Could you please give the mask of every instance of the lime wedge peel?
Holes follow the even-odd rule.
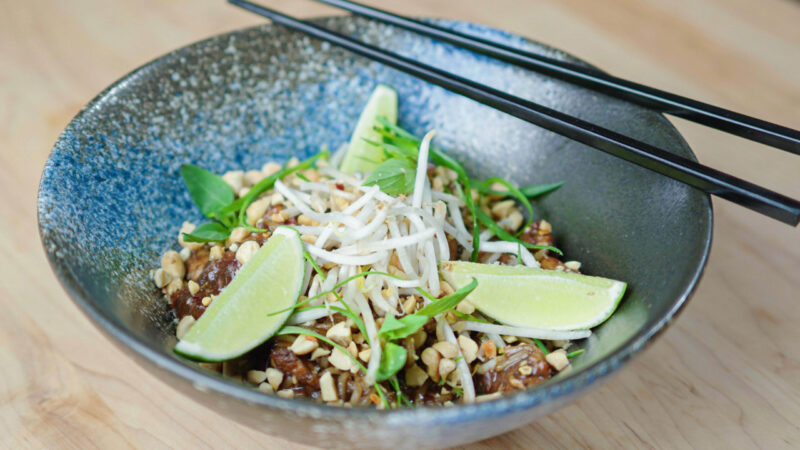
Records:
[[[478,280],[478,286],[467,298],[479,311],[503,324],[519,327],[529,327],[552,330],[586,330],[601,324],[615,311],[625,292],[627,284],[616,280],[579,274],[520,266],[491,265],[457,261],[443,263],[439,274],[456,290],[467,284],[474,278]]]
[[[351,174],[357,172],[366,173],[371,171],[379,164],[386,158],[380,148],[370,144],[366,140],[379,142],[382,138],[374,129],[377,117],[383,117],[392,124],[396,124],[398,99],[396,91],[387,85],[378,84],[374,90],[360,116],[351,137],[347,150],[340,166],[342,172]]]
[[[176,353],[195,360],[214,362],[228,360],[239,356],[261,344],[271,337],[281,328],[293,311],[289,310],[279,315],[269,316],[272,312],[284,309],[296,304],[303,284],[306,266],[303,255],[303,245],[296,231],[286,227],[279,227],[267,241],[239,271],[231,282],[211,304],[174,349]]]

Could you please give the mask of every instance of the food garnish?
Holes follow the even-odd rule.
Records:
[[[471,179],[462,165],[433,144],[435,130],[419,138],[397,125],[397,94],[391,87],[377,86],[361,116],[348,145],[333,154],[325,150],[303,161],[292,159],[283,164],[267,163],[259,170],[226,172],[222,177],[197,166],[185,165],[180,170],[190,195],[208,221],[199,225],[185,224],[179,236],[182,252],[168,251],[152,278],[168,297],[178,318],[176,352],[193,360],[223,362],[224,373],[235,376],[237,368],[249,368],[244,379],[282,397],[307,397],[333,405],[367,405],[389,408],[474,402],[479,395],[500,394],[537,385],[570,366],[570,360],[585,351],[565,352],[572,342],[592,335],[590,329],[610,317],[625,291],[625,283],[579,274],[580,262],[560,260],[549,222],[536,219],[532,199],[558,190],[562,182],[520,187],[500,177]]]

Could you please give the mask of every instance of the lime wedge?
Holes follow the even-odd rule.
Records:
[[[173,350],[177,353],[192,359],[212,362],[228,360],[239,356],[261,344],[274,335],[282,326],[293,310],[289,310],[279,315],[269,316],[272,312],[287,308],[295,304],[300,294],[305,270],[303,247],[298,234],[290,229],[280,226],[268,240],[239,271],[231,282],[211,304]]]
[[[522,327],[531,327],[558,330],[572,330],[589,329],[605,321],[616,309],[626,289],[626,283],[605,278],[520,266],[493,265],[456,261],[442,263],[440,274],[455,289],[461,288],[475,278],[478,282],[477,288],[466,297],[480,312],[504,324]]]
[[[384,155],[380,148],[371,144],[364,139],[380,143],[381,137],[374,129],[377,117],[383,117],[392,124],[396,124],[398,98],[395,90],[385,85],[377,85],[360,116],[350,140],[348,148],[340,167],[341,171],[347,173],[361,172],[365,173],[371,171],[385,159]]]

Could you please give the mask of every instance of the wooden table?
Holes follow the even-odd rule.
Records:
[[[70,301],[53,276],[40,245],[36,227],[35,202],[40,172],[56,137],[81,106],[103,88],[133,68],[168,51],[213,34],[260,23],[260,19],[226,5],[223,0],[118,1],[90,0],[0,1],[0,253],[0,447],[253,447],[290,448],[293,444],[250,430],[198,405],[164,385],[112,346]],[[698,291],[677,322],[646,352],[607,384],[545,419],[505,435],[475,444],[473,448],[678,447],[795,447],[800,445],[800,231],[715,199],[715,236],[710,260]],[[614,73],[800,129],[800,2],[788,0],[501,0],[431,0],[381,1],[384,7],[417,15],[449,17],[500,27],[567,50]],[[800,158],[678,121],[677,125],[704,163],[746,177],[800,198]],[[310,3],[286,0],[272,4],[304,17],[328,14],[333,11]]]

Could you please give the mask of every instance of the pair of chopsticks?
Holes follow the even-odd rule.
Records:
[[[668,152],[662,149],[538,104],[362,42],[305,21],[300,20],[246,0],[228,0],[232,4],[268,18],[273,22],[333,44],[499,110],[546,129],[654,171],[793,226],[800,222],[800,202],[765,188]],[[489,41],[389,13],[346,0],[316,0],[321,2],[478,52],[525,68],[552,76],[666,113],[684,118],[716,129],[800,155],[800,131],[794,130],[710,105],[604,74],[599,71],[544,57]]]

